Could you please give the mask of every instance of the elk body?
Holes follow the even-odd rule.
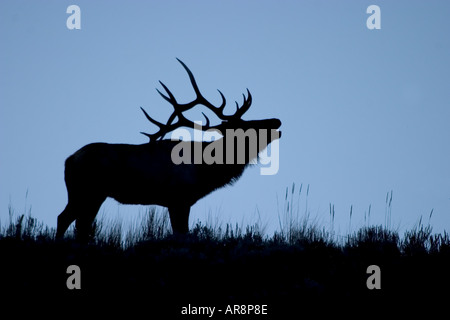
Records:
[[[232,115],[223,115],[226,102],[223,94],[219,91],[223,101],[221,107],[215,107],[202,96],[191,72],[183,62],[179,60],[187,72],[197,96],[195,100],[186,104],[179,104],[166,86],[160,83],[167,92],[167,96],[158,91],[164,99],[172,104],[174,111],[165,125],[153,119],[142,109],[147,119],[159,127],[159,131],[153,134],[143,133],[151,139],[148,143],[139,145],[95,143],[84,146],[67,159],[65,165],[65,179],[68,195],[68,204],[62,213],[58,216],[57,237],[61,238],[71,223],[76,220],[77,237],[88,238],[92,230],[92,224],[101,205],[108,196],[123,204],[161,205],[168,208],[173,233],[188,233],[188,222],[190,207],[200,199],[213,191],[236,181],[251,161],[272,141],[279,138],[278,128],[282,125],[279,119],[272,119],[245,121],[240,118],[251,106],[251,96],[249,92],[242,106]],[[203,105],[213,112],[222,121],[219,125],[211,126],[206,116],[206,125],[200,129],[224,133],[228,130],[235,130],[236,135],[229,137],[225,133],[221,139],[211,142],[162,140],[164,135],[180,127],[197,128],[196,124],[187,119],[182,113],[198,105]],[[205,151],[215,147],[215,153],[222,150],[224,159],[232,153],[232,163],[221,161],[207,163],[195,161],[195,154],[188,155],[191,159],[178,164],[174,159],[175,147],[183,153],[187,150]],[[256,151],[252,153],[250,142],[244,150],[226,148],[233,142],[240,139],[240,135],[246,135],[249,129],[256,134]],[[238,161],[239,156],[238,151],[245,152],[244,161]],[[186,159],[186,154],[175,154]],[[261,132],[270,134],[262,137]],[[178,122],[173,123],[176,117]]]

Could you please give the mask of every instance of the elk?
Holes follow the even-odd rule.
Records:
[[[123,204],[160,205],[168,208],[173,233],[184,234],[188,232],[188,222],[191,205],[215,190],[234,183],[242,174],[245,168],[273,141],[279,138],[281,132],[276,130],[282,125],[280,119],[270,119],[246,121],[241,118],[250,108],[253,98],[248,90],[241,107],[236,101],[236,113],[229,115],[224,114],[226,100],[222,92],[218,91],[222,99],[222,104],[218,107],[207,101],[200,92],[193,74],[181,60],[177,59],[186,71],[196,95],[194,100],[185,104],[178,103],[171,91],[160,81],[167,95],[157,89],[158,93],[173,106],[174,111],[165,124],[156,121],[141,107],[146,118],[160,129],[154,134],[142,133],[150,139],[148,143],[138,145],[122,144],[94,143],[86,145],[67,158],[65,164],[65,180],[68,196],[68,204],[57,220],[57,238],[62,238],[69,225],[75,220],[76,237],[89,238],[92,232],[92,225],[101,205],[108,196]],[[206,124],[199,130],[223,133],[229,130],[234,130],[235,135],[222,134],[221,138],[211,142],[197,141],[180,141],[163,139],[164,135],[181,127],[199,129],[197,124],[186,118],[182,113],[199,105],[206,107],[222,121],[213,127],[204,113]],[[188,150],[209,151],[215,142],[215,153],[220,153],[219,147],[229,145],[230,139],[237,140],[249,130],[255,131],[258,142],[257,152],[251,152],[249,143],[244,150],[244,161],[242,161],[242,151],[235,148],[223,148],[223,157],[234,160],[241,156],[241,163],[218,161],[211,163],[188,161],[177,163],[173,160],[174,150],[178,147],[179,154],[186,159],[194,155],[182,154]],[[268,130],[271,137],[261,137]]]

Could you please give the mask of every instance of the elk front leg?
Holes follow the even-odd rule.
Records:
[[[168,208],[172,229],[174,234],[184,234],[188,233],[189,229],[189,223],[188,225],[189,220],[190,206],[172,206]]]

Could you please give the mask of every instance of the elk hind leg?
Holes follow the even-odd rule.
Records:
[[[89,200],[85,200],[84,207],[76,219],[75,225],[76,235],[77,240],[83,242],[87,242],[94,236],[94,232],[93,223],[100,207],[105,199],[104,199]]]
[[[70,225],[76,218],[76,214],[77,210],[74,208],[73,204],[69,202],[63,211],[59,216],[58,214],[57,223],[57,227],[56,238],[58,239],[62,239],[64,235],[64,234]]]

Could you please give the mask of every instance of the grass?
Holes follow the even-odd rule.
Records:
[[[431,226],[420,223],[402,235],[384,226],[365,226],[342,238],[337,238],[333,230],[327,230],[309,217],[306,205],[304,213],[286,191],[286,202],[279,213],[280,231],[266,236],[258,224],[244,228],[238,225],[203,225],[198,221],[187,236],[172,236],[167,212],[150,209],[142,219],[125,230],[121,221],[97,220],[95,226],[95,237],[90,244],[78,244],[71,228],[63,241],[55,241],[55,229],[46,226],[28,214],[15,215],[10,208],[8,222],[0,225],[0,273],[3,277],[1,289],[19,297],[54,296],[72,299],[77,297],[120,296],[124,299],[144,299],[156,309],[168,304],[175,317],[180,306],[196,303],[201,305],[235,303],[251,303],[270,304],[273,314],[296,306],[299,300],[306,307],[317,301],[359,300],[368,301],[415,297],[450,286],[450,237],[448,233],[433,234]],[[66,288],[67,266],[77,264],[82,271],[82,290],[72,291]],[[380,266],[382,273],[382,290],[367,290],[367,267],[374,264]],[[302,194],[293,186],[290,194]],[[303,218],[296,216],[301,210]]]

